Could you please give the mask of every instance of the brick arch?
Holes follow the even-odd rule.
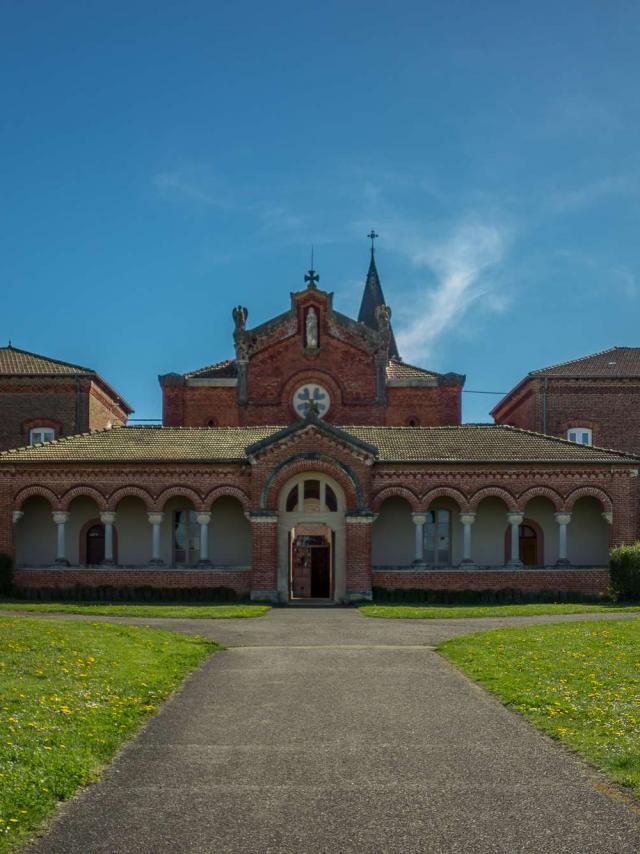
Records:
[[[560,512],[564,507],[564,501],[561,495],[551,488],[542,486],[536,486],[526,490],[519,495],[517,501],[517,509],[524,512],[527,502],[536,497],[544,497],[549,499],[554,506],[555,510]]]
[[[277,510],[277,499],[282,486],[291,478],[298,474],[306,472],[318,471],[336,480],[344,491],[347,509],[364,509],[364,496],[359,480],[346,465],[326,455],[318,453],[304,453],[292,457],[284,461],[274,468],[265,481],[262,489],[260,501],[260,509]]]
[[[153,510],[163,511],[165,505],[169,499],[178,496],[185,497],[192,501],[195,510],[204,510],[204,505],[203,500],[199,493],[190,487],[182,486],[173,486],[165,489],[156,497],[153,503]]]
[[[442,486],[440,487],[435,487],[427,491],[423,496],[420,502],[421,508],[426,511],[434,500],[441,497],[448,497],[454,500],[458,505],[462,512],[466,512],[470,510],[470,503],[468,498],[460,491],[451,487]]]
[[[124,498],[129,497],[137,497],[141,499],[149,511],[153,508],[153,497],[145,490],[136,486],[126,486],[118,489],[110,495],[107,504],[107,509],[115,511],[119,502]]]
[[[84,496],[92,498],[96,503],[100,510],[107,510],[107,499],[102,493],[93,487],[86,485],[79,485],[68,490],[60,499],[60,505],[63,510],[67,510],[72,501],[77,497]]]
[[[61,510],[60,501],[58,497],[52,490],[47,487],[39,485],[33,485],[22,489],[14,496],[14,509],[20,510],[25,501],[34,496],[44,497],[48,500],[52,510]]]
[[[613,512],[613,503],[609,495],[603,490],[597,487],[585,486],[574,490],[565,498],[565,507],[567,511],[571,511],[576,501],[583,497],[593,497],[599,500],[602,506],[604,512]]]
[[[213,489],[206,495],[202,503],[207,510],[210,510],[215,502],[220,498],[225,497],[232,497],[238,500],[246,511],[250,509],[250,502],[249,498],[243,490],[232,486],[221,486]]]
[[[517,500],[513,495],[503,488],[496,486],[482,488],[472,495],[469,501],[469,508],[475,511],[483,499],[490,497],[496,497],[501,499],[506,505],[509,511],[517,511]]]
[[[375,495],[372,501],[372,509],[377,511],[385,501],[390,498],[397,497],[402,498],[410,504],[412,511],[417,512],[419,509],[419,499],[410,489],[400,486],[390,486],[383,489]]]

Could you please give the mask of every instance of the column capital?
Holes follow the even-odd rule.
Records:
[[[148,512],[147,514],[149,523],[153,525],[161,524],[164,518],[164,512]]]
[[[24,512],[19,510],[14,510],[12,513],[12,518],[13,524],[17,524],[23,517],[24,516]]]
[[[208,525],[211,520],[211,512],[198,512],[196,518],[197,523],[200,525]]]
[[[461,512],[459,516],[460,522],[464,525],[473,525],[475,521],[476,517],[476,512]]]
[[[556,522],[560,525],[568,525],[571,521],[571,513],[567,512],[556,512],[554,515]]]
[[[100,520],[104,525],[111,524],[111,525],[115,522],[116,516],[116,511],[104,511],[100,513]]]
[[[606,511],[601,514],[603,519],[610,525],[612,525],[613,521],[613,513],[609,511]]]
[[[522,524],[524,517],[524,513],[517,511],[509,511],[507,514],[507,519],[510,525],[518,525]]]
[[[54,523],[59,524],[65,524],[69,519],[70,515],[68,511],[53,511],[52,515]]]
[[[419,512],[415,513],[412,513],[412,519],[414,524],[417,525],[425,524],[427,516],[425,512]]]

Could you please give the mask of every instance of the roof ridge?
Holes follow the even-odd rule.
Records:
[[[618,349],[640,349],[640,348],[623,348],[615,346],[583,356],[547,366],[529,372],[528,376],[532,376],[542,372],[552,370],[556,368],[585,361],[592,358],[610,353]]]

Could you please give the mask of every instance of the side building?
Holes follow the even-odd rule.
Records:
[[[114,426],[124,426],[133,411],[129,404],[94,370],[29,352],[9,345],[0,349],[0,450],[46,442],[66,436]]]
[[[640,348],[628,347],[614,347],[608,350],[531,372],[495,406],[491,413],[497,423],[540,432],[583,444],[617,449],[633,454],[640,454]]]

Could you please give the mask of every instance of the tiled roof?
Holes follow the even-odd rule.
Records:
[[[215,364],[211,365],[189,372],[184,375],[185,379],[235,378],[237,375],[237,367],[234,359],[228,359]]]
[[[69,375],[73,376],[84,375],[95,375],[95,371],[88,368],[53,359],[19,349],[10,345],[6,347],[0,347],[0,375],[8,376],[31,375]]]
[[[585,378],[620,377],[640,377],[640,348],[632,347],[613,347],[607,350],[569,361],[530,372],[529,377],[581,377]]]
[[[431,378],[437,378],[438,374],[434,372],[405,363],[392,358],[387,365],[386,372],[387,380],[405,380]]]
[[[488,425],[465,425],[460,427],[384,427],[348,426],[339,428],[359,441],[378,448],[377,460],[381,462],[453,463],[546,463],[635,463],[637,458],[614,451],[580,445],[563,440],[506,426]],[[206,428],[136,427],[117,428],[65,438],[33,447],[0,453],[0,463],[10,464],[36,462],[174,462],[246,461],[245,448],[263,440],[282,430],[281,426]]]

